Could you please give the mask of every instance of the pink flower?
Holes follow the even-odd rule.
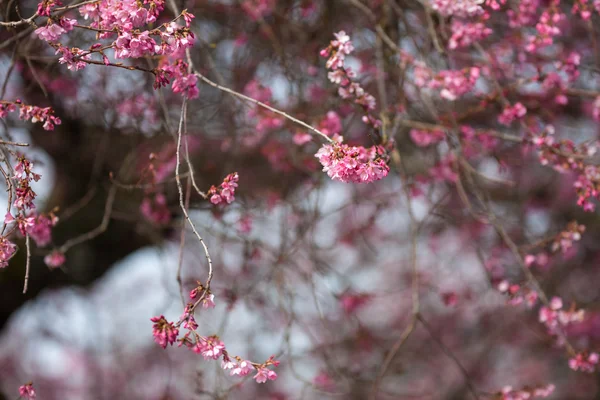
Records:
[[[579,370],[585,372],[590,372],[588,373],[594,372],[599,361],[599,357],[598,353],[590,353],[588,356],[584,353],[579,353],[574,357],[569,359],[569,367],[575,371]]]
[[[433,144],[439,143],[445,139],[445,133],[440,130],[435,130],[431,131],[425,130],[411,129],[410,136],[413,141],[417,146],[422,147],[426,147]]]
[[[155,317],[151,318],[151,321],[154,322],[153,329],[153,335],[156,342],[157,343],[164,348],[166,348],[168,344],[173,344],[177,339],[179,331],[173,324],[165,319],[163,315],[158,316],[160,317]]]
[[[293,135],[293,142],[297,145],[301,146],[311,141],[312,137],[311,135],[307,133],[302,133],[300,132]]]
[[[42,214],[37,216],[34,220],[33,224],[26,228],[27,232],[30,236],[35,242],[37,246],[41,247],[45,247],[51,242],[52,238],[52,232],[51,228],[58,222],[58,218],[52,215],[48,216]]]
[[[223,342],[219,340],[217,336],[212,336],[202,340],[198,341],[194,350],[196,352],[202,354],[205,359],[210,359],[217,360],[223,353],[225,346]]]
[[[206,309],[210,308],[214,308],[215,306],[214,298],[215,298],[214,294],[210,293],[206,295],[202,301],[202,307]]]
[[[44,261],[47,266],[51,268],[56,268],[64,264],[66,260],[66,259],[65,255],[61,252],[57,250],[56,250],[51,253],[47,255],[44,257]]]
[[[383,179],[389,172],[389,167],[382,157],[384,150],[379,146],[374,146],[368,149],[361,147],[352,147],[345,144],[336,144],[324,144],[315,155],[323,166],[323,171],[327,173],[332,179],[343,182],[368,183]]]
[[[335,111],[328,111],[324,119],[320,121],[319,125],[319,129],[325,134],[330,136],[334,134],[342,132],[342,125],[340,117]]]
[[[453,19],[451,28],[452,34],[447,46],[452,49],[467,47],[475,43],[480,41],[488,36],[492,33],[492,29],[485,26],[484,23],[479,22],[475,23],[464,22],[459,20]]]
[[[235,194],[235,190],[238,186],[239,176],[237,171],[226,176],[224,180],[217,189],[214,185],[209,189],[208,194],[210,197],[210,202],[216,205],[226,202],[228,204],[232,203],[235,199],[234,194]]]
[[[66,32],[66,30],[62,28],[60,24],[51,24],[46,26],[38,28],[34,31],[39,37],[39,38],[48,42],[52,42],[56,41],[59,36]]]
[[[0,268],[5,268],[8,264],[9,261],[16,252],[16,245],[4,237],[0,237]]]
[[[244,360],[239,360],[239,362],[233,368],[230,373],[231,376],[235,375],[244,376],[248,375],[254,368],[252,364],[248,361]]]
[[[371,294],[363,293],[357,293],[359,294],[349,292],[341,295],[340,300],[341,305],[345,313],[350,314],[354,313],[358,309],[367,304],[372,298]]]
[[[140,206],[141,214],[153,223],[159,225],[165,225],[169,223],[171,219],[171,214],[167,205],[167,201],[166,196],[162,193],[157,193],[153,196],[149,196],[144,198]]]
[[[19,396],[25,400],[35,400],[36,398],[36,393],[32,383],[28,383],[19,387]]]
[[[274,380],[277,378],[277,374],[273,371],[263,367],[262,367],[258,369],[257,373],[254,377],[257,383],[264,383],[268,380]]]
[[[221,364],[221,368],[225,370],[233,370],[235,367],[236,369],[237,364],[230,359],[227,355],[224,355]]]

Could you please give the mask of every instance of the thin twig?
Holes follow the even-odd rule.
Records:
[[[448,357],[453,360],[463,375],[466,384],[468,389],[471,393],[476,400],[480,399],[472,383],[467,371],[460,361],[448,347],[446,347],[442,341],[434,335],[433,331],[429,325],[425,320],[422,315],[419,315],[418,318],[431,337]]]
[[[176,167],[175,174],[177,186],[179,194],[179,203],[186,220],[190,225],[195,235],[198,239],[203,247],[206,259],[207,259],[209,271],[205,286],[204,294],[209,290],[211,281],[213,276],[213,267],[212,262],[208,248],[200,234],[198,232],[194,224],[190,218],[184,202],[184,195],[179,172],[181,160],[181,147],[183,124],[187,108],[187,97],[185,97],[183,102],[178,131],[176,153]],[[200,302],[196,302],[190,311],[190,314],[198,303]]]
[[[102,220],[99,226],[86,233],[79,236],[71,239],[65,242],[58,250],[63,253],[67,251],[72,247],[79,244],[92,239],[100,235],[105,232],[108,227],[115,198],[117,190],[117,186],[112,185],[108,193],[103,216]]]
[[[195,75],[204,82],[222,91],[230,94],[241,99],[266,109],[291,121],[305,128],[314,133],[319,135],[329,142],[334,143],[333,139],[332,139],[319,130],[308,124],[292,116],[269,105],[257,100],[214,82],[206,77],[198,71],[194,71]]]
[[[27,294],[26,293],[28,289],[28,284],[30,272],[30,263],[31,257],[30,242],[30,238],[29,233],[26,233],[26,267],[24,281],[23,294]]]

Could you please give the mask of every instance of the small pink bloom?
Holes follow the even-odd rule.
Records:
[[[250,362],[245,360],[242,360],[237,363],[232,370],[231,369],[230,375],[234,375],[245,376],[249,374],[254,368]]]
[[[66,260],[66,259],[65,255],[61,252],[57,250],[56,250],[51,253],[47,255],[44,257],[44,261],[47,266],[51,268],[56,268],[64,264]]]
[[[306,133],[296,133],[293,137],[293,141],[295,144],[300,146],[307,143],[311,141],[312,137],[310,134]]]
[[[205,296],[205,297],[202,301],[202,307],[206,309],[210,308],[214,308],[215,306],[214,298],[215,298],[214,294],[210,293]]]

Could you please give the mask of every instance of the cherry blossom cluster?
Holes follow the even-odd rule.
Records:
[[[374,97],[363,89],[359,82],[352,81],[356,76],[355,72],[349,67],[344,67],[345,57],[353,51],[354,47],[349,36],[343,31],[334,34],[336,39],[332,40],[327,48],[321,50],[320,55],[323,57],[328,57],[326,64],[326,68],[330,70],[328,77],[331,82],[339,86],[338,93],[343,99],[351,99],[363,108],[365,114],[362,119],[364,123],[369,124],[376,128],[381,126],[381,121],[372,115],[376,107],[376,101]]]
[[[420,147],[426,147],[431,145],[436,144],[444,140],[446,136],[443,130],[437,129],[429,130],[415,129],[411,129],[410,133],[410,137],[415,144]]]
[[[560,22],[566,18],[565,14],[555,11],[557,8],[549,8],[542,13],[535,27],[536,29],[536,34],[527,37],[527,43],[524,49],[530,52],[534,52],[545,47],[550,46],[554,43],[554,38],[562,33],[558,26]]]
[[[237,172],[235,172],[227,175],[223,181],[218,188],[213,185],[208,191],[208,195],[211,202],[216,205],[224,203],[231,204],[235,199],[235,191],[238,186],[239,176]]]
[[[559,233],[554,240],[551,246],[551,250],[554,252],[559,250],[563,253],[565,253],[573,246],[573,242],[579,241],[582,235],[586,229],[585,225],[579,224],[574,220],[567,225],[567,229]]]
[[[37,214],[34,202],[36,194],[31,187],[31,181],[37,181],[41,178],[40,175],[33,172],[33,163],[23,156],[19,156],[17,165],[14,168],[15,173],[13,177],[14,183],[15,199],[12,205],[16,210],[13,215],[11,212],[7,212],[3,223],[8,224],[15,223],[15,226],[23,236],[28,235],[33,239],[37,246],[44,247],[51,243],[52,237],[51,229],[58,222],[58,218],[51,212],[48,214]],[[0,266],[5,267],[8,261],[15,252],[16,246],[7,239],[2,237],[2,249],[0,252]],[[65,260],[63,255],[63,260],[59,265]]]
[[[431,0],[431,8],[447,18],[449,16],[466,17],[477,15],[483,13],[483,9],[481,6],[484,2],[484,0]]]
[[[419,87],[433,89],[439,91],[440,96],[445,99],[450,101],[454,101],[470,92],[472,92],[481,72],[479,67],[471,67],[458,70],[441,70],[436,74],[421,61],[414,61],[414,78],[415,84]]]
[[[534,388],[530,388],[526,387],[522,389],[514,389],[510,386],[504,387],[497,395],[498,400],[528,400],[538,398],[546,398],[550,396],[555,390],[555,385],[551,384],[547,384],[549,385]]]
[[[188,72],[188,67],[187,63],[181,60],[176,60],[174,64],[162,65],[161,71],[173,79],[172,86],[172,91],[175,93],[179,93],[183,96],[185,96],[189,99],[193,99],[199,97],[199,90],[197,85],[198,79],[196,75]]]
[[[214,295],[199,282],[197,287],[190,292],[190,297],[196,303],[188,303],[183,314],[177,323],[170,322],[162,315],[150,319],[153,323],[153,335],[156,343],[164,348],[179,341],[179,347],[184,346],[203,356],[205,360],[216,360],[221,359],[221,365],[222,369],[229,372],[231,376],[236,375],[242,377],[254,372],[253,378],[258,384],[277,379],[277,373],[268,367],[278,367],[279,362],[272,356],[263,363],[255,363],[237,356],[233,356],[228,353],[224,343],[215,335],[206,337],[197,333],[198,324],[193,316],[197,305],[202,303],[204,308],[214,308]],[[187,332],[179,339],[179,327],[185,328]]]
[[[563,302],[561,298],[557,297],[552,297],[548,306],[542,306],[539,311],[539,321],[546,326],[549,334],[559,336],[560,330],[561,329],[566,326],[573,323],[582,322],[584,318],[584,310],[575,310],[572,308],[566,311],[562,309],[563,307]],[[562,344],[560,337],[559,338],[559,344]]]
[[[13,112],[19,109],[19,119],[27,121],[29,120],[33,123],[42,122],[44,130],[54,130],[54,126],[62,124],[60,118],[54,116],[54,110],[49,107],[42,108],[37,106],[27,105],[24,104],[19,100],[12,102],[0,100],[0,118],[5,118],[9,112]]]
[[[586,229],[585,225],[579,224],[575,221],[573,221],[568,224],[566,229],[562,231],[555,236],[545,240],[540,245],[550,242],[549,252],[556,253],[560,251],[563,255],[567,255],[573,247],[573,243],[579,241]],[[530,267],[535,266],[541,268],[547,267],[550,261],[550,256],[546,251],[542,251],[536,254],[526,254],[524,258],[525,266]]]
[[[508,295],[508,304],[517,306],[515,305],[525,304],[527,307],[532,308],[536,305],[539,297],[537,292],[526,286],[522,286],[518,284],[511,284],[506,280],[502,280],[497,286],[498,290],[502,293]]]
[[[187,65],[180,60],[182,52],[194,44],[194,35],[189,28],[194,16],[185,10],[171,22],[165,23],[151,30],[141,30],[145,25],[155,23],[159,15],[164,9],[164,0],[146,0],[142,2],[134,0],[101,0],[93,3],[86,3],[79,7],[79,12],[84,20],[90,20],[89,25],[81,26],[76,19],[52,15],[60,1],[43,1],[39,6],[38,15],[48,17],[46,25],[34,30],[39,38],[49,43],[60,55],[59,62],[67,65],[68,69],[76,71],[83,68],[92,61],[92,54],[100,54],[105,65],[123,65],[111,63],[105,52],[110,49],[114,50],[114,59],[132,59],[150,56],[166,56],[175,59],[174,64],[151,70],[155,77],[155,89],[169,84],[169,78],[174,78],[172,91],[193,98],[198,97],[197,77],[187,72]],[[97,39],[115,39],[109,44],[95,43],[87,50],[65,46],[58,41],[62,35],[76,28],[88,29],[98,31]],[[185,22],[185,27],[178,24],[180,19]]]
[[[498,122],[503,125],[510,126],[513,121],[521,118],[525,116],[528,110],[519,102],[518,102],[512,106],[508,105],[504,108],[502,112],[498,117]]]
[[[32,384],[31,382],[26,384],[19,387],[19,396],[24,400],[35,400],[36,398],[36,392],[33,386],[33,382]]]
[[[552,126],[548,126],[539,134],[533,134],[528,141],[538,150],[539,157],[541,165],[550,165],[557,171],[561,173],[574,172],[578,175],[574,186],[578,197],[577,204],[586,211],[591,212],[595,210],[595,205],[591,199],[600,199],[600,169],[595,165],[590,165],[585,163],[586,159],[596,154],[598,147],[598,143],[594,142],[590,143],[583,143],[576,145],[572,140],[556,140],[553,135],[555,130]]]
[[[4,268],[7,266],[9,261],[16,252],[16,245],[3,236],[0,236],[0,268]]]
[[[382,146],[373,146],[367,149],[361,146],[350,146],[341,142],[342,138],[340,137],[340,141],[332,144],[324,144],[318,151],[315,156],[323,166],[323,171],[327,173],[332,179],[342,181],[340,182],[368,183],[383,179],[388,174],[390,169],[385,160],[385,151]]]
[[[492,29],[488,27],[482,22],[467,22],[456,19],[453,19],[451,28],[452,34],[448,42],[448,47],[453,50],[456,49],[469,47],[473,44],[481,41],[492,33]]]
[[[68,69],[72,71],[77,71],[82,69],[86,67],[87,63],[85,62],[91,59],[91,53],[75,47],[69,48],[64,46],[60,44],[57,44],[54,46],[56,50],[55,54],[60,54],[59,63],[66,64]],[[109,64],[108,58],[104,55],[103,60],[105,64]]]
[[[600,359],[599,353],[594,352],[585,352],[583,353],[579,353],[573,357],[569,359],[569,367],[576,371],[580,371],[587,372],[591,373],[597,370]]]

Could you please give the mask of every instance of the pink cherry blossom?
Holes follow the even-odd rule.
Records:
[[[274,380],[277,378],[277,374],[273,371],[263,367],[262,367],[257,370],[256,376],[255,374],[254,378],[257,383],[264,383],[268,381],[266,380]]]
[[[66,259],[65,255],[61,252],[56,250],[49,254],[44,257],[44,261],[47,266],[51,268],[55,268],[59,267],[65,263]]]
[[[22,399],[27,400],[35,400],[36,398],[36,392],[33,386],[33,383],[28,383],[19,387],[19,395]]]
[[[163,315],[158,316],[160,317],[155,317],[151,318],[151,321],[154,322],[153,329],[153,335],[156,343],[160,345],[161,347],[166,348],[168,344],[173,344],[177,339],[179,331],[173,324],[165,319]]]

